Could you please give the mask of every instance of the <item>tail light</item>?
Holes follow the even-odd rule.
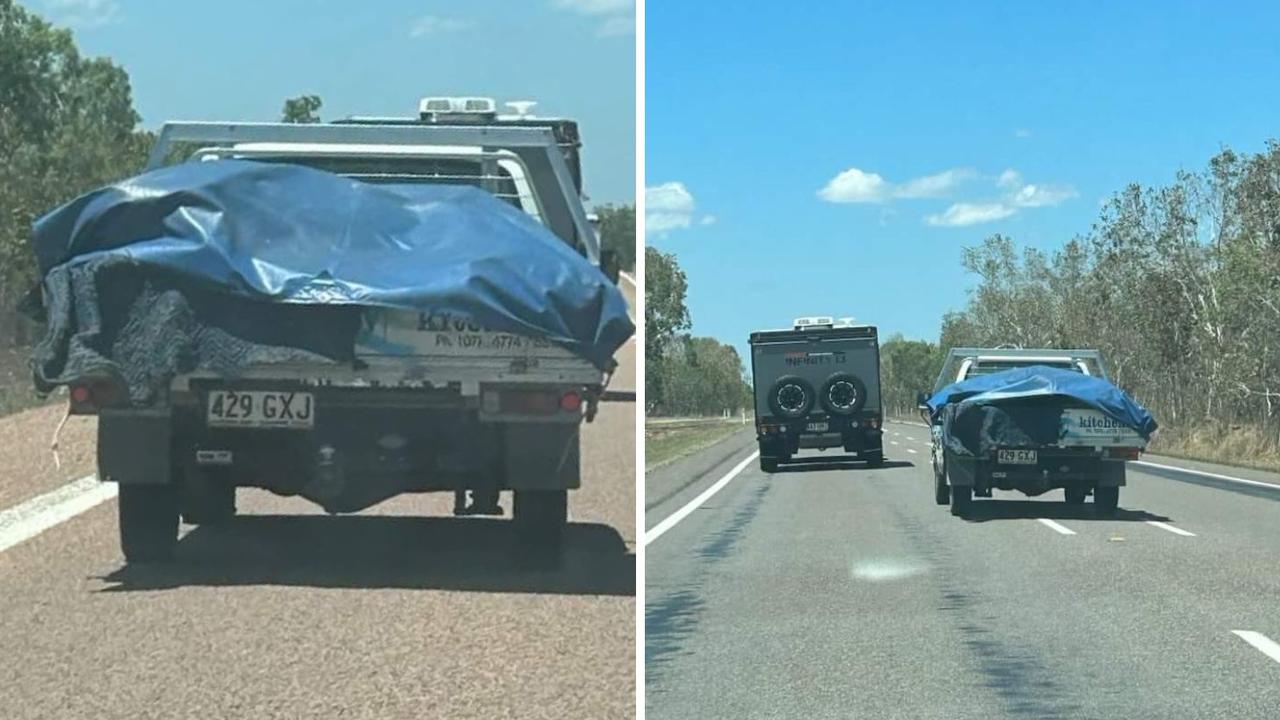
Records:
[[[869,424],[872,429],[878,429],[880,425],[879,419],[874,417],[869,420]]]
[[[123,399],[123,394],[120,388],[113,382],[109,380],[92,380],[71,386],[69,394],[70,400],[70,413],[75,414],[95,414],[100,408],[114,406]]]
[[[1138,460],[1140,456],[1140,449],[1132,447],[1112,447],[1106,449],[1106,457],[1113,459],[1128,460]]]
[[[553,390],[505,390],[503,391],[489,391],[484,394],[482,407],[485,412],[497,414],[532,415],[552,415],[562,412],[579,412],[585,399],[580,391],[572,390],[563,393]]]

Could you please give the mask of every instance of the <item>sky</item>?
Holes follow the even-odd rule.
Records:
[[[733,13],[714,3],[650,0],[646,4],[646,241],[676,255],[688,278],[693,332],[733,343],[743,355],[751,330],[790,326],[792,318],[809,315],[851,316],[879,326],[881,334],[937,341],[944,312],[962,308],[976,280],[960,267],[961,250],[997,233],[1048,251],[1089,230],[1104,200],[1131,182],[1154,185],[1170,183],[1179,169],[1200,170],[1222,146],[1255,153],[1280,134],[1280,3],[1180,2],[899,2],[740,2]]]
[[[19,0],[55,24],[70,27],[85,55],[110,57],[127,70],[144,127],[157,128],[165,119],[278,121],[285,98],[316,93],[325,103],[319,114],[325,120],[354,115],[413,115],[423,95],[480,95],[505,100],[538,100],[534,113],[578,119],[583,140],[585,189],[593,204],[635,202],[635,39],[634,0],[368,0],[220,0],[216,3],[149,0]]]

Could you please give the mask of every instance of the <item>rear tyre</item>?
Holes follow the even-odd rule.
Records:
[[[514,490],[513,521],[519,538],[521,542],[542,550],[558,553],[562,546],[567,523],[567,490]]]
[[[767,458],[762,455],[759,459],[760,468],[763,472],[772,474],[777,472],[778,468],[778,460],[775,458]]]
[[[118,512],[121,547],[127,562],[134,563],[163,561],[171,558],[178,537],[178,501],[176,489],[170,485],[126,485],[119,485]]]
[[[769,391],[768,403],[770,408],[776,416],[790,420],[806,417],[814,407],[815,401],[815,391],[811,384],[802,378],[789,374],[778,379]]]
[[[934,473],[935,493],[935,501],[937,505],[945,506],[949,505],[951,498],[950,487],[946,484],[945,479],[941,474]]]
[[[1079,505],[1084,503],[1088,492],[1086,488],[1075,488],[1069,487],[1064,489],[1064,494],[1066,503],[1074,505]]]
[[[1119,487],[1097,487],[1094,491],[1094,504],[1096,512],[1103,515],[1112,515],[1118,510],[1118,505]]]
[[[830,414],[845,416],[851,415],[861,409],[866,401],[867,390],[865,384],[857,377],[849,373],[834,373],[824,383],[820,393],[821,404]]]
[[[964,517],[968,512],[972,504],[973,490],[972,486],[950,486],[950,506],[951,514],[958,517]]]

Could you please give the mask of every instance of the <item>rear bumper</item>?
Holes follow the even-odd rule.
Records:
[[[1107,458],[1093,448],[1064,448],[1060,449],[1038,449],[1038,458],[1036,464],[1015,464],[998,462],[995,456],[979,458],[968,458],[947,453],[947,465],[948,483],[955,486],[971,486],[979,490],[992,488],[1007,490],[1018,490],[1030,495],[1036,495],[1051,489],[1071,487],[1116,487],[1125,485],[1125,461]]]
[[[103,410],[99,421],[99,477],[124,483],[160,484],[203,466],[214,466],[236,485],[262,487],[284,494],[301,493],[316,476],[337,472],[359,484],[380,485],[387,493],[485,488],[510,489],[571,489],[580,486],[579,433],[584,407],[541,416],[485,413],[480,397],[464,397],[455,390],[382,390],[371,388],[303,388],[314,396],[315,418],[311,429],[212,427],[206,422],[206,387],[194,387],[190,392],[175,396],[173,406],[157,410]]]
[[[757,438],[762,454],[767,457],[785,457],[793,454],[803,448],[818,449],[841,447],[846,451],[860,455],[882,453],[882,421],[878,415],[865,414],[852,417],[843,417],[816,415],[800,420],[782,422],[771,419],[757,420]],[[812,432],[810,428],[812,423],[826,423],[826,432]]]

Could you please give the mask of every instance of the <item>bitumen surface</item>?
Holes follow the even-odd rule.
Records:
[[[1058,490],[1036,498],[996,490],[992,499],[976,499],[971,518],[958,518],[934,503],[927,428],[897,423],[886,428],[886,466],[873,469],[814,451],[803,456],[815,461],[768,475],[754,462],[673,525],[668,521],[756,450],[752,428],[646,477],[645,700],[646,718],[1280,718],[1280,656],[1268,656],[1266,641],[1280,642],[1280,478],[1265,473],[1158,458],[1149,461],[1275,484],[1276,490],[1131,464],[1115,517],[1099,518],[1090,506],[1067,506]]]

